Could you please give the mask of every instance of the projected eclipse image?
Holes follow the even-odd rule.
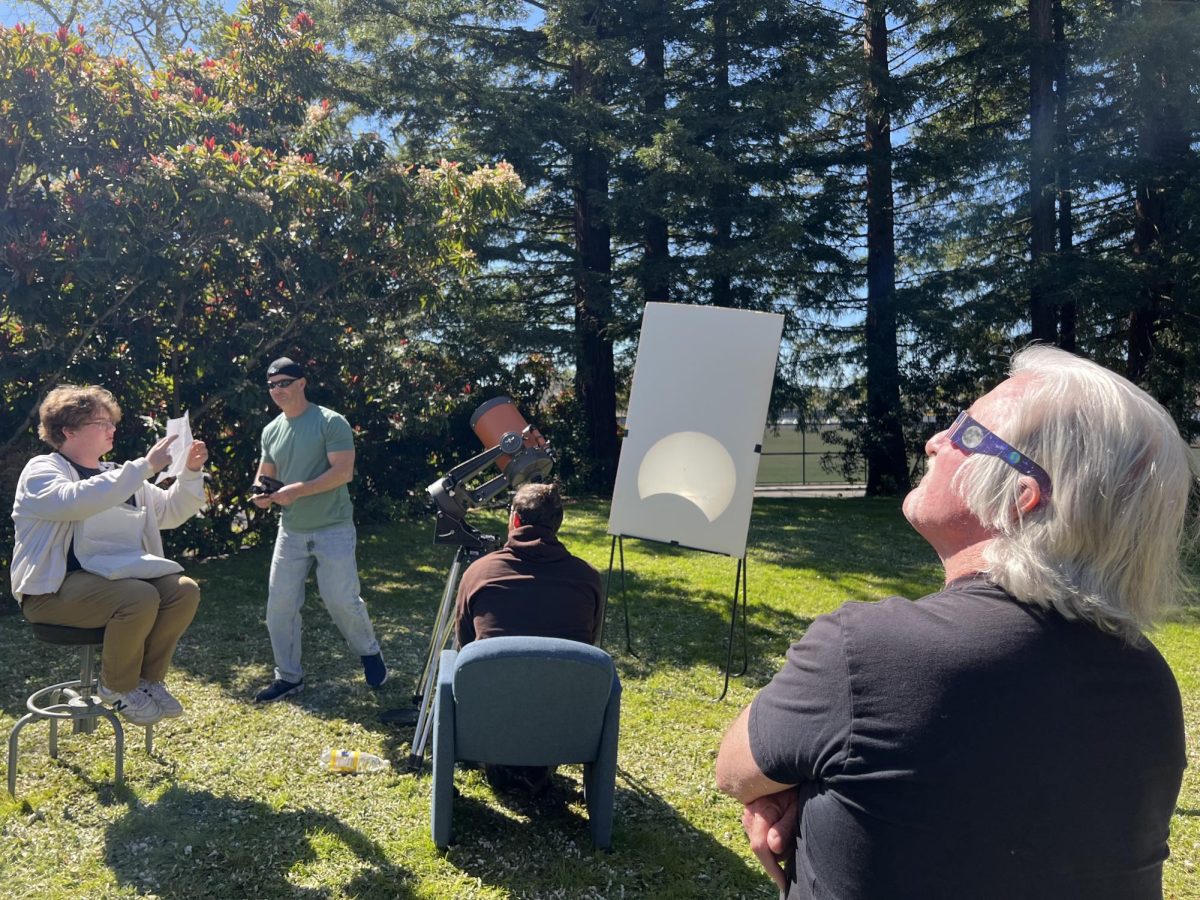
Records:
[[[658,494],[676,495],[689,501],[700,510],[709,522],[713,522],[727,509],[735,494],[737,475],[735,463],[726,448],[713,437],[698,431],[684,431],[671,434],[657,441],[644,456],[638,470],[637,481],[639,497],[643,499]]]

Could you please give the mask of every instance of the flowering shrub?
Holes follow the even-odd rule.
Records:
[[[81,30],[42,34],[22,26],[0,30],[0,338],[0,478],[37,447],[31,426],[39,398],[63,381],[104,383],[127,410],[114,458],[141,454],[152,434],[139,415],[158,420],[190,408],[194,430],[212,449],[212,507],[205,526],[180,532],[190,549],[209,553],[235,545],[231,524],[258,513],[243,501],[257,459],[257,434],[273,412],[261,385],[266,362],[284,353],[314,360],[313,395],[343,398],[362,345],[388,341],[424,308],[475,270],[471,240],[489,221],[505,216],[515,205],[521,185],[507,165],[466,172],[450,162],[426,168],[401,164],[374,135],[346,136],[335,130],[323,91],[329,63],[307,15],[270,0],[252,0],[246,18],[229,21],[220,55],[177,54],[152,73],[90,49]]]

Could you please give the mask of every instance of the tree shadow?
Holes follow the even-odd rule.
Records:
[[[935,554],[922,537],[907,523],[897,499],[857,498],[798,498],[790,499],[757,499],[748,540],[756,558],[782,567],[810,571],[845,588],[847,600],[874,600],[891,593],[911,594],[915,590],[923,594],[941,584],[941,569]]]
[[[409,550],[405,534],[380,534],[380,529],[359,530],[359,567],[362,589],[389,671],[389,680],[381,689],[369,689],[364,680],[360,658],[350,650],[325,609],[316,589],[314,574],[310,574],[303,612],[303,659],[306,690],[284,701],[315,716],[373,723],[381,711],[409,703],[425,658],[444,581],[436,567],[439,549],[422,545]],[[252,707],[254,694],[273,679],[273,659],[265,619],[266,595],[271,552],[269,546],[239,553],[235,567],[225,561],[197,564],[189,571],[202,584],[203,599],[196,618],[181,641],[172,665],[204,681],[218,685],[228,696]]]
[[[804,570],[832,583],[840,599],[875,599],[893,592],[917,596],[936,586],[936,562],[921,538],[906,524],[895,501],[807,498],[756,501],[748,543],[748,654],[754,678],[769,678],[770,668],[759,661],[766,655],[773,661],[806,630],[812,616],[782,608],[768,593],[787,589],[787,569]],[[431,544],[431,520],[360,528],[358,557],[363,589],[391,674],[382,690],[373,691],[364,684],[360,663],[331,622],[311,581],[304,611],[305,692],[285,701],[316,717],[360,722],[381,734],[392,752],[402,753],[405,733],[377,722],[381,711],[409,706],[428,656],[430,640],[455,549]],[[728,654],[729,622],[737,560],[656,543],[628,540],[626,546],[626,591],[622,598],[618,568],[613,572],[603,646],[621,660],[623,677],[645,677],[657,666],[708,666],[723,672]],[[181,640],[173,665],[249,708],[254,694],[272,678],[272,658],[264,617],[271,548],[264,545],[225,559],[189,563],[188,572],[202,584],[202,602],[195,621]],[[0,670],[0,707],[13,718],[23,713],[23,698],[40,686],[76,676],[77,651],[41,645],[20,616],[0,616],[0,639],[7,652]],[[606,575],[610,547],[605,539],[607,503],[586,500],[569,508],[563,540]],[[481,531],[503,534],[503,513],[485,509],[471,519]],[[625,652],[624,613],[628,610],[634,656]],[[741,627],[734,644],[734,671],[742,667]],[[699,587],[694,567],[702,566],[706,585],[727,581],[727,587]],[[763,563],[772,568],[773,587],[763,587]]]
[[[4,647],[0,659],[0,710],[15,719],[27,713],[26,698],[39,689],[80,678],[81,648],[49,644],[36,638],[29,623],[19,613],[13,616],[0,616],[0,647]],[[25,731],[33,730],[38,725],[32,722]],[[61,730],[70,732],[70,722]]]
[[[105,858],[119,884],[168,900],[193,900],[200,897],[313,898],[348,896],[359,898],[415,898],[416,877],[389,860],[383,848],[331,815],[313,808],[278,809],[253,801],[172,786],[151,804],[131,804],[128,813],[110,826],[105,835]],[[337,856],[339,868],[345,868],[347,854],[356,861],[358,872],[345,883],[329,884],[328,867],[321,867],[322,858]]]
[[[676,666],[708,665],[723,671],[728,659],[734,581],[731,568],[729,593],[723,596],[714,591],[700,590],[686,577],[626,572],[626,590],[621,592],[618,581],[608,599],[602,647],[615,656],[623,656],[632,674],[644,673],[659,663]],[[742,665],[744,628],[747,643],[751,649],[765,639],[777,641],[785,637],[784,646],[800,637],[811,622],[811,618],[762,603],[749,588],[745,608],[749,623],[744,622],[740,598],[734,632],[733,670],[737,672]]]
[[[493,794],[480,775],[458,771],[455,783],[464,789],[454,800],[453,838],[444,858],[467,876],[520,897],[577,897],[606,898],[618,896],[667,898],[772,897],[778,895],[760,869],[697,829],[643,782],[620,769],[615,800],[613,845],[609,853],[593,848],[580,783],[557,773],[548,795],[533,800],[519,794]]]
[[[410,706],[429,653],[429,644],[454,555],[454,547],[432,545],[430,520],[360,528],[358,557],[363,589],[392,676],[381,691],[370,691],[363,682],[360,665],[328,618],[311,580],[303,617],[306,691],[287,701],[315,716],[360,721],[375,729],[380,711]],[[913,585],[934,587],[936,564],[928,548],[903,519],[897,503],[888,501],[795,499],[756,502],[748,544],[748,654],[754,666],[767,645],[773,660],[802,635],[812,617],[785,610],[761,594],[757,577],[764,562],[776,569],[801,569],[835,583],[841,599],[877,599],[890,593],[913,593]],[[620,590],[619,559],[614,559],[603,646],[616,656],[625,655],[622,670],[635,677],[661,665],[725,667],[737,560],[674,546],[626,539],[625,593]],[[195,621],[181,643],[175,664],[245,702],[271,678],[271,654],[264,618],[270,547],[248,550],[229,563],[199,563],[193,568],[206,596]],[[606,502],[586,501],[573,504],[563,528],[564,541],[607,576]],[[503,512],[483,510],[472,512],[471,523],[486,533],[503,534]],[[727,568],[727,588],[700,587],[690,568],[703,566],[707,586],[720,580],[711,573]],[[735,635],[734,670],[742,668],[741,627]],[[625,652],[624,615],[628,609],[633,655]],[[401,750],[392,727],[381,730]],[[656,565],[645,565],[645,555],[653,556]]]
[[[915,598],[938,588],[941,572],[933,552],[904,519],[895,501],[806,498],[755,502],[745,567],[748,656],[758,656],[765,641],[777,656],[802,635],[813,618],[774,602],[771,592],[780,590],[779,570],[803,572],[805,578],[826,583],[835,605],[850,600],[873,601],[895,593]],[[627,653],[626,616],[632,653],[642,664],[709,665],[724,670],[729,652],[730,626],[737,579],[737,560],[655,542],[623,539],[625,566],[622,574],[619,552],[613,559],[611,572],[601,569],[609,588],[603,644],[613,654]],[[727,568],[728,590],[724,591],[696,587],[696,579],[677,570],[702,567],[710,573],[722,565]],[[743,666],[741,607],[734,637],[734,672]],[[772,571],[765,587],[762,567],[765,563]],[[662,573],[664,559],[670,571]]]

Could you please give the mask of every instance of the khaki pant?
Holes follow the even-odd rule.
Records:
[[[125,693],[136,689],[140,677],[150,682],[163,681],[178,641],[194,617],[200,598],[199,585],[180,573],[147,580],[133,579],[109,580],[89,572],[79,570],[68,573],[58,592],[24,597],[21,606],[25,618],[32,623],[106,629],[101,657],[101,682],[111,691]]]

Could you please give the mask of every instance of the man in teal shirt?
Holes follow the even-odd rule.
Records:
[[[347,486],[353,475],[355,454],[352,430],[343,415],[307,401],[303,367],[284,356],[272,362],[267,371],[267,385],[271,398],[282,412],[262,431],[261,458],[256,481],[263,476],[283,482],[283,487],[255,497],[254,504],[262,509],[277,504],[282,510],[271,566],[266,617],[275,663],[274,681],[255,695],[256,702],[272,702],[303,690],[304,675],[301,663],[301,616],[307,576],[315,561],[318,590],[329,613],[354,653],[360,656],[366,680],[371,687],[382,686],[388,674],[360,589],[355,555],[356,537],[352,505]]]

